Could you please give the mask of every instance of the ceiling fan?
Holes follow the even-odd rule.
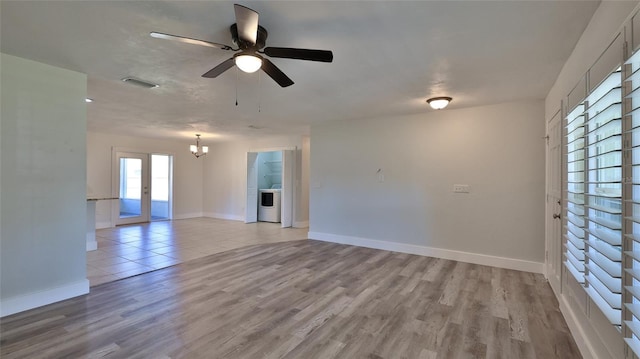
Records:
[[[233,42],[237,48],[222,44],[186,37],[156,32],[150,32],[151,37],[178,41],[186,43],[217,48],[223,50],[239,52],[201,76],[208,78],[213,78],[217,77],[235,65],[244,72],[251,73],[261,69],[282,87],[286,87],[295,83],[268,59],[261,55],[265,55],[274,58],[284,58],[324,62],[332,62],[333,56],[332,51],[278,47],[264,47],[268,35],[267,30],[258,24],[259,14],[253,10],[238,4],[234,4],[236,23],[230,26],[230,30]]]

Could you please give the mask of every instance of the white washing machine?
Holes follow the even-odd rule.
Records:
[[[259,192],[258,221],[273,222],[281,222],[281,189],[260,189]]]

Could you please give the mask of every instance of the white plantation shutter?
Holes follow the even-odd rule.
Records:
[[[626,312],[625,319],[625,340],[635,355],[640,357],[640,224],[640,51],[637,52],[626,61],[624,68],[623,104],[624,120],[626,125],[625,142],[626,151],[625,164],[625,172],[628,180],[624,181],[625,185],[625,263],[625,270],[626,274],[625,287],[627,294],[625,305]]]
[[[585,211],[584,179],[585,175],[585,137],[584,104],[581,102],[573,109],[566,118],[565,134],[566,133],[567,172],[565,189],[567,201],[565,215],[566,221],[564,234],[565,258],[566,267],[579,283],[584,283],[585,259],[584,251],[585,227],[584,217]]]
[[[585,102],[585,114],[586,126],[585,143],[587,160],[585,164],[586,178],[585,184],[587,188],[586,194],[585,267],[585,286],[588,294],[613,325],[621,325],[622,286],[622,159],[621,73],[619,67],[591,91]]]

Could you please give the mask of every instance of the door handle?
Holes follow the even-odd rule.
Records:
[[[553,214],[553,218],[556,219],[561,219],[561,214]]]

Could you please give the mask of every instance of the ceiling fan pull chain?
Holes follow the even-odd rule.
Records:
[[[236,98],[235,105],[238,106],[238,71],[237,66],[235,70],[236,75],[235,88],[235,92]]]
[[[261,72],[259,72],[258,75],[258,111],[260,114],[261,110]]]

